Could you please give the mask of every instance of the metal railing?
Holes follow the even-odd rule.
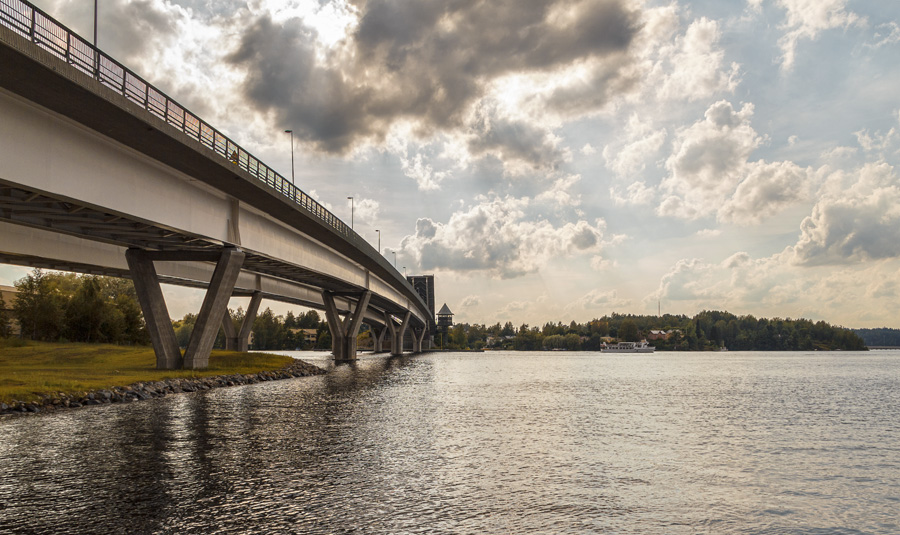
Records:
[[[31,4],[21,0],[0,0],[0,24],[15,32],[135,103],[220,156],[228,160],[274,190],[288,198],[359,247],[375,250],[372,246],[336,216],[293,184],[210,125],[202,120],[139,76]]]

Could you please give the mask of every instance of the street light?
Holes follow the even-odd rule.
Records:
[[[407,266],[403,266],[404,271],[404,275],[405,277],[407,276],[406,267]]]
[[[380,238],[381,238],[380,234],[380,230],[376,229],[375,232],[377,233],[378,237],[378,251],[380,255],[381,253],[380,242],[381,242]]]
[[[347,199],[352,201],[351,202],[351,230],[353,229],[354,225],[353,218],[354,220],[354,214],[353,216],[354,210],[354,199],[352,196],[348,196]]]
[[[394,256],[394,266],[396,270],[397,261],[396,252],[394,249],[392,252]]]
[[[287,130],[283,131],[290,134],[291,146],[291,172],[292,170],[291,177],[291,181],[292,185],[295,185],[294,166],[294,153],[293,132],[292,128]]]

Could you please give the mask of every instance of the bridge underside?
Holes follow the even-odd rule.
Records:
[[[360,321],[390,325],[412,313],[405,323],[416,333],[432,321],[426,305],[401,274],[364,240],[316,202],[242,150],[236,162],[230,158],[233,142],[205,123],[200,137],[185,127],[186,111],[155,88],[152,94],[165,100],[165,114],[75,65],[68,54],[35,44],[28,34],[0,26],[0,178],[0,262],[133,278],[142,295],[145,319],[159,304],[154,287],[159,281],[211,289],[203,306],[204,332],[212,332],[222,320],[222,301],[234,294],[268,298],[326,310],[338,358],[355,359],[349,338]],[[161,337],[153,343],[162,366],[173,366],[174,352]],[[199,366],[208,340],[192,340],[188,365]],[[247,324],[227,335],[233,347],[246,347]],[[161,330],[168,320],[161,312],[152,323]],[[130,80],[137,80],[150,96],[151,87],[132,74]],[[63,47],[79,39],[71,35]],[[169,112],[182,113],[176,121]]]
[[[157,364],[160,369],[204,368],[221,318],[230,349],[247,351],[251,324],[262,297],[325,311],[332,334],[336,362],[350,361],[356,358],[355,338],[362,321],[377,327],[388,317],[405,314],[406,310],[377,295],[298,266],[289,266],[260,254],[243,252],[241,266],[234,279],[224,287],[214,284],[215,270],[225,246],[221,242],[188,234],[45,193],[0,179],[0,262],[11,264],[133,279],[142,292],[141,304],[157,353]],[[226,299],[223,304],[201,311],[202,325],[183,357],[177,348],[161,293],[146,289],[160,282],[209,290],[208,297]],[[228,334],[232,324],[224,319],[227,297],[248,296],[253,298],[241,331]],[[128,263],[127,250],[147,251],[155,267],[150,275],[145,261]],[[357,314],[358,297],[368,295],[362,316]]]

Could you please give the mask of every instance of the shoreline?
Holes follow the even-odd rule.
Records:
[[[248,374],[236,374],[189,378],[175,378],[133,383],[129,385],[75,393],[47,393],[42,395],[40,400],[33,402],[15,401],[10,404],[0,402],[0,417],[48,412],[114,403],[129,403],[163,397],[172,394],[203,391],[234,386],[253,384],[262,382],[320,375],[327,373],[325,369],[298,359],[282,369]]]

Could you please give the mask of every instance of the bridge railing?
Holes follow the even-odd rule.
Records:
[[[142,78],[31,4],[21,0],[0,0],[0,24],[23,36],[50,53],[140,106],[291,200],[360,248],[375,251],[373,247],[336,216],[312,198],[232,140],[182,106]]]

